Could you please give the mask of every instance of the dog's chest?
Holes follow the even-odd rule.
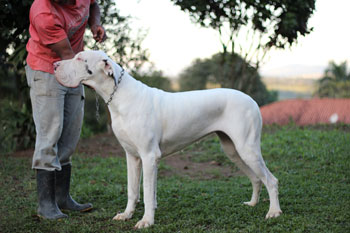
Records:
[[[134,141],[133,139],[129,137],[129,135],[125,130],[120,127],[119,128],[114,124],[112,125],[113,131],[119,142],[122,145],[123,149],[129,153],[133,153],[131,154],[136,155],[138,154],[136,144],[135,146]]]

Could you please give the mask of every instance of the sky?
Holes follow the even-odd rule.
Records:
[[[136,29],[140,28],[147,30],[148,34],[143,43],[143,47],[147,49],[150,55],[150,59],[155,65],[156,69],[163,71],[166,76],[172,77],[176,77],[197,58],[208,58],[221,50],[221,46],[219,36],[217,32],[211,29],[202,28],[198,25],[191,22],[189,15],[182,11],[169,0],[115,0],[117,7],[122,15],[129,15],[135,18],[131,26]],[[308,24],[314,28],[313,32],[305,37],[300,37],[297,44],[291,48],[283,50],[270,50],[264,63],[261,67],[260,72],[263,76],[286,77],[302,76],[305,77],[315,77],[321,75],[331,59],[338,63],[345,60],[350,61],[350,31],[347,26],[350,21],[350,14],[348,14],[350,7],[350,0],[316,0],[316,9]]]

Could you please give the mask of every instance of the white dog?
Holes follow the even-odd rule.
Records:
[[[232,89],[218,89],[173,93],[169,93],[155,88],[151,88],[136,80],[127,73],[104,53],[100,51],[85,51],[78,54],[72,59],[59,62],[55,64],[55,74],[58,81],[63,85],[69,87],[75,87],[82,83],[93,88],[104,99],[107,104],[111,115],[113,131],[126,152],[128,181],[128,201],[125,211],[116,215],[113,219],[118,220],[126,220],[131,218],[139,198],[141,167],[143,171],[143,183],[145,210],[143,218],[136,224],[135,228],[145,228],[154,224],[154,216],[157,205],[156,196],[157,163],[160,158],[179,150],[199,139],[211,133],[215,133],[219,136],[224,152],[251,180],[253,189],[251,200],[244,203],[254,207],[258,202],[262,183],[266,186],[270,200],[270,208],[265,218],[278,217],[281,213],[278,197],[278,181],[271,173],[266,166],[261,155],[260,144],[262,121],[258,106],[250,97],[243,93]]]

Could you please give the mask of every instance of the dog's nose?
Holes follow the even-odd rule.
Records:
[[[53,64],[55,72],[57,68],[58,68],[60,64],[60,62],[54,62]]]

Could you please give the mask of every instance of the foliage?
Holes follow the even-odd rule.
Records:
[[[180,90],[184,91],[205,89],[208,82],[210,76],[213,72],[215,64],[213,63],[212,59],[196,59],[191,66],[190,66],[183,71],[180,75],[179,83],[180,85]]]
[[[165,77],[162,72],[162,71],[151,70],[148,72],[135,72],[132,74],[134,78],[142,82],[151,87],[153,87],[164,90],[165,91],[172,91],[171,84],[169,78]]]
[[[176,5],[180,6],[183,11],[188,12],[193,21],[205,27],[209,27],[222,32],[226,24],[231,34],[229,39],[233,39],[234,35],[238,33],[243,28],[248,25],[255,31],[265,36],[268,40],[261,41],[260,45],[267,48],[272,47],[284,48],[285,46],[295,43],[300,35],[304,36],[310,33],[312,29],[308,27],[307,23],[315,8],[315,0],[297,0],[293,1],[267,0],[254,1],[250,0],[212,0],[208,1],[188,0],[171,0]]]
[[[338,65],[333,61],[331,61],[328,66],[324,73],[324,77],[318,81],[318,88],[314,95],[320,97],[343,98],[350,98],[350,73],[348,70],[347,62],[345,61]]]
[[[277,100],[277,93],[268,91],[263,83],[262,84],[261,78],[256,69],[247,63],[239,56],[235,54],[228,54],[218,53],[207,59],[198,59],[180,75],[180,86],[181,90],[205,89],[208,82],[213,83],[219,83],[221,87],[238,89],[249,95],[260,105],[267,104]],[[244,66],[244,70],[240,68]]]
[[[103,50],[114,60],[129,70],[139,70],[144,63],[148,61],[148,56],[147,51],[142,48],[141,44],[147,33],[139,30],[136,34],[129,25],[132,20],[132,16],[122,16],[117,9],[115,1],[109,0],[100,0],[99,4],[101,12],[101,23],[104,27],[107,34],[107,38],[103,45],[98,45],[92,38],[91,30],[87,30],[85,39],[85,43],[89,49],[99,48]]]
[[[19,106],[19,105],[13,102],[1,101],[0,116],[0,154],[4,154],[9,153],[17,149],[22,149],[34,146],[35,132],[34,122],[33,121],[31,112],[26,105]]]
[[[338,65],[333,61],[331,61],[325,71],[324,76],[321,80],[321,82],[324,81],[328,80],[345,81],[350,81],[350,72],[348,68],[347,61],[345,61],[341,63]]]
[[[212,28],[219,33],[221,42],[223,48],[220,66],[217,68],[223,72],[215,77],[220,80],[220,83],[225,82],[224,86],[241,90],[249,94],[262,95],[259,99],[270,98],[266,93],[264,86],[256,72],[259,68],[265,57],[269,49],[273,47],[280,48],[284,48],[297,42],[298,37],[308,35],[312,30],[307,24],[310,17],[315,9],[315,0],[300,0],[292,1],[270,0],[253,1],[251,0],[211,0],[207,1],[191,0],[170,0],[176,5],[189,14],[192,20],[204,27]],[[197,79],[192,80],[194,81],[186,80],[190,88],[192,83],[196,83]],[[264,104],[265,100],[258,100],[259,104]]]
[[[29,8],[33,1],[34,0],[1,0],[0,17],[0,23],[1,27],[0,38],[0,85],[1,97],[3,98],[5,94],[13,92],[14,99],[19,100],[20,105],[24,104],[28,105],[30,103],[27,90],[26,89],[26,83],[24,69],[25,59],[26,55],[25,46],[29,36],[28,27],[29,29],[29,20],[22,20],[25,19],[29,19]]]
[[[249,200],[251,193],[251,185],[248,178],[242,176],[234,177],[219,176],[210,180],[179,176],[158,176],[158,203],[155,225],[141,232],[341,232],[350,232],[350,224],[348,220],[350,216],[349,181],[350,177],[349,170],[350,164],[348,153],[350,149],[348,127],[344,130],[287,127],[265,128],[262,138],[262,147],[263,155],[268,167],[279,180],[279,191],[281,206],[283,213],[279,218],[267,220],[264,217],[269,207],[268,195],[264,187],[261,194],[260,203],[254,207],[245,206],[241,202]],[[71,191],[72,195],[77,201],[86,202],[91,201],[94,205],[94,211],[87,213],[66,212],[70,217],[60,221],[40,220],[35,216],[37,205],[35,174],[30,168],[30,158],[0,157],[0,228],[3,232],[135,232],[133,227],[143,214],[143,200],[138,204],[133,219],[125,222],[113,221],[112,217],[119,211],[123,211],[127,202],[127,189],[126,162],[123,156],[104,157],[100,156],[88,157],[78,153],[73,158],[73,168]],[[214,157],[225,159],[217,139],[211,137],[206,139],[187,151],[192,156],[201,156],[203,161],[211,161],[213,150],[215,153]],[[164,169],[174,169],[162,165],[158,174],[163,174]],[[195,154],[197,149],[202,150]]]
[[[85,110],[84,121],[82,130],[84,134],[84,136],[89,136],[89,134],[94,134],[102,132],[104,132],[108,129],[108,125],[110,122],[108,109],[102,98],[99,97],[95,91],[89,88],[85,88],[85,107],[84,105]]]
[[[80,138],[84,139],[92,137],[94,134],[94,133],[90,128],[90,127],[86,125],[85,120],[86,119],[84,119],[81,132]]]
[[[332,98],[350,98],[350,81],[341,81],[329,80],[319,84],[318,89],[315,94],[315,96],[323,98],[325,97]]]
[[[0,65],[2,70],[4,67],[10,54],[9,53],[11,50],[12,52],[18,48],[23,48],[23,44],[24,46],[29,37],[28,29],[29,25],[29,20],[22,20],[25,19],[29,19],[29,10],[31,3],[32,5],[33,0],[1,0],[0,17],[0,22],[1,28],[0,37],[1,41],[0,46]],[[22,59],[22,65],[24,62]]]

